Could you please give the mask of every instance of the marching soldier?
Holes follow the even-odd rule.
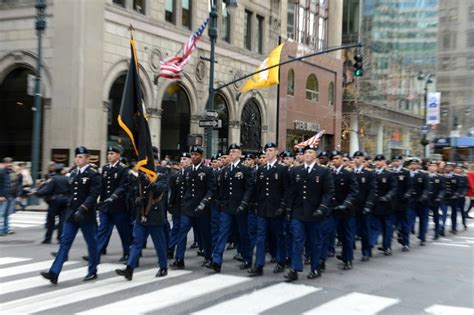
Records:
[[[375,167],[375,184],[376,188],[374,196],[375,206],[372,211],[371,220],[371,226],[374,228],[371,237],[371,245],[376,244],[381,231],[383,236],[383,241],[381,249],[387,257],[392,254],[391,243],[392,245],[393,223],[393,203],[396,202],[397,182],[394,174],[386,170],[386,162],[384,155],[379,154],[374,157]]]
[[[181,205],[182,199],[184,195],[185,181],[184,173],[187,168],[191,165],[191,157],[190,153],[184,152],[180,156],[179,168],[174,174],[170,176],[170,180],[169,189],[170,192],[168,202],[168,211],[172,216],[172,221],[173,225],[170,234],[169,242],[168,247],[168,258],[172,259],[174,257],[174,253],[178,238],[179,232],[181,213]]]
[[[462,223],[465,230],[467,229],[466,220],[466,215],[464,211],[465,205],[465,197],[468,191],[468,180],[466,174],[464,174],[464,167],[462,163],[457,163],[454,169],[454,173],[458,180],[458,187],[459,187],[455,204],[454,212],[453,209],[451,215],[452,225],[452,230],[457,232],[457,213],[459,212],[461,215]]]
[[[181,215],[175,260],[171,266],[177,269],[182,269],[185,267],[184,258],[187,235],[191,227],[196,228],[202,245],[205,260],[203,265],[211,259],[211,250],[212,246],[211,241],[210,203],[215,194],[216,188],[215,178],[212,169],[203,164],[203,148],[194,145],[191,149],[191,155],[192,165],[185,170],[184,175],[184,194],[181,203]]]
[[[143,196],[139,198],[137,215],[134,226],[134,239],[130,250],[130,254],[127,261],[127,265],[125,269],[116,269],[115,271],[118,275],[123,276],[131,282],[134,270],[137,267],[139,258],[148,236],[151,236],[158,260],[159,269],[155,277],[163,277],[167,275],[168,271],[167,254],[166,255],[167,243],[165,233],[166,213],[164,209],[160,204],[161,198],[166,198],[165,194],[168,186],[167,177],[159,173],[154,182],[150,182],[145,174],[141,173],[139,175],[145,187]]]
[[[83,280],[86,281],[95,280],[97,277],[97,264],[98,260],[97,251],[97,238],[96,233],[97,229],[96,214],[96,203],[100,192],[101,180],[100,174],[89,164],[89,152],[86,147],[80,146],[75,149],[75,162],[76,168],[72,172],[69,179],[71,195],[68,208],[65,217],[65,222],[63,228],[63,233],[61,237],[59,250],[53,263],[48,272],[41,272],[41,275],[52,283],[57,284],[59,275],[63,265],[67,259],[69,251],[79,229],[81,229],[82,233],[87,244],[89,259],[88,273]]]
[[[370,240],[370,213],[374,206],[375,181],[373,171],[370,170],[364,167],[366,155],[363,151],[357,151],[353,154],[354,166],[355,166],[354,171],[355,176],[358,183],[359,193],[356,198],[354,204],[356,222],[361,240],[362,261],[368,261],[372,255]]]
[[[426,173],[423,171],[419,170],[421,162],[419,158],[414,157],[408,161],[409,165],[408,166],[410,170],[409,178],[410,188],[408,194],[405,198],[408,199],[408,209],[410,221],[409,222],[409,230],[412,231],[416,222],[416,216],[419,220],[419,233],[418,237],[420,240],[420,245],[422,246],[426,245],[426,232],[427,232],[429,212],[428,201],[430,194],[430,189],[429,180]]]
[[[297,147],[295,153],[294,166],[299,166],[303,164],[304,162],[304,147]]]
[[[410,173],[409,170],[403,167],[403,156],[397,155],[392,158],[392,171],[395,175],[397,180],[397,192],[396,201],[394,204],[394,225],[398,230],[398,241],[402,246],[402,251],[409,251],[409,241],[410,233],[409,222],[408,199],[410,187],[409,178]]]
[[[250,251],[250,241],[248,231],[248,214],[247,212],[253,191],[253,185],[252,170],[240,163],[241,149],[238,144],[231,144],[228,150],[230,165],[222,170],[222,179],[220,188],[223,192],[223,204],[220,219],[220,227],[218,240],[216,245],[212,254],[212,261],[206,266],[219,274],[221,268],[225,246],[231,232],[232,224],[232,219],[235,218],[237,223],[239,240],[239,250],[243,259],[240,269],[247,269],[251,267],[252,255]]]
[[[428,169],[429,173],[428,176],[431,188],[429,198],[428,205],[433,214],[433,220],[435,225],[434,230],[434,235],[433,239],[436,240],[439,238],[440,226],[440,219],[439,212],[440,204],[444,197],[445,191],[445,178],[438,173],[438,166],[435,160],[429,164]]]
[[[287,217],[291,215],[291,227],[293,242],[291,257],[291,269],[285,277],[288,281],[294,281],[298,279],[298,273],[303,270],[302,256],[306,237],[309,241],[311,256],[311,270],[307,277],[313,279],[320,277],[319,261],[322,242],[321,223],[331,211],[331,202],[334,195],[334,184],[331,173],[328,168],[317,165],[316,160],[316,146],[309,145],[304,148],[304,163],[296,168],[291,174],[290,185],[290,191],[288,192]]]
[[[252,195],[250,199],[248,214],[248,232],[250,240],[250,252],[253,253],[256,245],[257,237],[257,211],[256,194],[256,190],[252,190]],[[260,165],[258,165],[255,155],[249,153],[245,155],[245,165],[252,170],[252,178],[256,179],[256,174],[258,170]]]
[[[263,275],[263,268],[265,264],[265,253],[268,230],[275,236],[276,254],[276,259],[277,263],[273,271],[275,273],[279,273],[283,272],[287,255],[286,254],[286,238],[284,224],[284,214],[286,207],[286,202],[288,187],[288,173],[287,168],[277,162],[278,151],[276,143],[267,143],[264,148],[266,152],[267,164],[262,166],[257,170],[255,180],[255,193],[257,209],[257,229],[255,266],[247,272],[252,276],[259,276]]]
[[[354,174],[351,170],[345,167],[343,160],[343,153],[339,151],[331,151],[331,161],[333,165],[334,194],[333,201],[334,212],[338,222],[338,236],[342,243],[342,254],[336,258],[343,261],[343,269],[348,270],[352,269],[354,239],[355,237],[355,230],[354,205],[356,199],[359,192],[358,183]]]
[[[329,162],[329,152],[327,151],[321,151],[318,155],[317,157],[318,161],[319,164],[322,165],[327,166]]]
[[[63,229],[64,219],[70,195],[69,179],[62,172],[64,165],[62,164],[55,164],[53,170],[55,174],[47,181],[45,185],[35,192],[30,193],[40,197],[50,196],[50,200],[47,214],[46,231],[45,237],[41,244],[50,244],[55,225],[56,216],[59,218],[59,222],[57,230],[57,240],[60,241]]]
[[[453,222],[453,212],[456,213],[456,210],[452,210],[456,208],[456,200],[458,197],[458,192],[460,188],[459,182],[459,178],[453,173],[455,163],[449,161],[444,165],[445,188],[445,192],[444,201],[441,206],[442,214],[440,226],[440,235],[444,237],[445,235],[445,222],[446,224],[448,206],[451,207],[451,219]],[[452,228],[451,233],[455,234],[458,232]]]

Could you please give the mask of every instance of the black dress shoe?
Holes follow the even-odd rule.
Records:
[[[183,259],[176,259],[171,265],[172,268],[175,269],[183,269],[185,268],[185,264]]]
[[[440,230],[440,236],[445,237],[445,233],[443,229],[441,232]]]
[[[392,255],[392,250],[389,248],[385,250],[384,253],[385,256],[389,256]]]
[[[435,235],[433,238],[433,240],[438,240],[439,238],[439,236]]]
[[[127,266],[127,268],[123,269],[116,269],[115,271],[118,275],[123,276],[129,281],[131,281],[133,276],[133,270]]]
[[[42,241],[41,244],[51,244],[51,239],[46,239]]]
[[[236,253],[238,254],[234,255],[233,259],[237,261],[238,261],[242,262],[243,260],[243,258],[241,254],[240,253]]]
[[[362,262],[366,262],[370,260],[370,257],[368,256],[363,256],[361,260]]]
[[[350,261],[346,261],[348,262],[344,262],[343,269],[344,270],[351,270],[352,268],[352,262]]]
[[[381,246],[377,248],[379,251],[385,251],[384,247]]]
[[[317,271],[312,271],[308,274],[307,278],[310,279],[314,279],[319,278],[321,277],[321,273],[320,272],[316,270]]]
[[[218,264],[214,262],[210,262],[206,267],[213,270],[216,273],[220,273],[221,271],[221,265]]]
[[[310,258],[305,258],[304,261],[304,265],[310,265],[311,263],[311,262]]]
[[[197,256],[205,257],[204,256],[204,252],[199,249],[197,251]]]
[[[204,259],[201,265],[202,267],[206,267],[210,262],[210,260],[206,259]]]
[[[455,234],[457,234],[457,230],[451,230],[450,233]]]
[[[124,263],[128,261],[128,257],[130,256],[126,255],[123,255],[119,260],[120,263]]]
[[[82,256],[82,259],[87,262],[89,261],[89,256]]]
[[[247,271],[249,274],[249,276],[253,277],[258,276],[262,276],[263,274],[263,268],[260,266],[255,266],[253,267]]]
[[[298,280],[298,273],[296,271],[292,270],[290,270],[284,277],[286,278],[288,282],[294,281]]]
[[[233,243],[229,243],[229,244],[226,249],[227,250],[231,250],[235,249],[235,244]]]
[[[50,281],[52,284],[56,285],[58,282],[58,276],[50,272],[41,272],[41,276],[46,279]]]
[[[174,255],[174,250],[172,249],[168,249],[167,256],[168,259],[173,259]]]
[[[168,272],[168,269],[166,268],[159,268],[158,273],[157,271],[156,277],[163,277],[167,276]]]
[[[94,274],[90,274],[86,275],[84,279],[82,280],[85,281],[90,281],[95,280],[97,279],[97,275],[95,272]]]
[[[280,264],[276,264],[276,265],[273,270],[273,273],[280,273],[284,272],[285,268],[284,266]]]
[[[270,263],[276,263],[277,261],[275,257],[272,257],[270,261]]]
[[[337,255],[336,258],[338,260],[343,261],[343,259],[342,255]]]
[[[243,262],[243,263],[239,265],[239,269],[243,270],[251,268],[251,263],[249,262]]]
[[[326,268],[325,261],[321,260],[319,266],[320,271],[326,271]]]
[[[426,241],[422,241],[424,240],[420,241],[419,245],[422,246],[426,246]]]
[[[190,249],[194,249],[199,247],[198,246],[197,242],[194,242],[190,247]]]

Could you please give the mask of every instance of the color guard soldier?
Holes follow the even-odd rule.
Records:
[[[338,237],[342,244],[342,254],[336,258],[343,261],[343,269],[348,270],[352,269],[354,239],[355,237],[355,229],[354,206],[355,201],[359,192],[358,183],[354,174],[351,169],[346,168],[343,159],[343,153],[339,151],[332,151],[330,156],[333,167],[334,193],[333,204],[334,210],[338,223]]]
[[[438,174],[438,166],[436,161],[432,161],[428,166],[428,176],[431,188],[428,202],[429,208],[432,212],[433,216],[433,220],[435,225],[434,230],[434,235],[433,239],[436,240],[439,238],[440,226],[440,219],[439,210],[441,201],[444,199],[445,189],[445,179],[442,175]]]
[[[211,168],[203,165],[203,148],[196,146],[192,146],[191,153],[192,165],[185,170],[184,175],[185,182],[184,193],[181,204],[181,215],[179,233],[175,258],[177,258],[171,266],[180,270],[185,267],[184,258],[187,235],[191,227],[196,228],[202,245],[204,258],[203,265],[211,259],[212,247],[211,241],[210,203],[215,194],[216,188],[216,184],[214,174]]]
[[[364,167],[366,155],[363,151],[357,151],[353,154],[354,166],[354,172],[359,188],[359,193],[354,203],[355,215],[358,234],[361,238],[362,261],[368,261],[372,255],[370,240],[370,213],[374,206],[375,181],[373,171]]]
[[[403,167],[403,157],[400,155],[395,155],[392,159],[392,171],[395,175],[397,180],[397,194],[396,198],[397,202],[394,203],[394,225],[398,230],[398,242],[403,246],[402,251],[409,251],[409,239],[410,235],[409,220],[409,213],[407,204],[409,200],[408,199],[410,187],[409,180],[409,170]]]
[[[277,145],[274,143],[267,143],[264,148],[266,152],[267,164],[262,166],[257,170],[255,180],[255,191],[257,210],[257,228],[256,251],[255,266],[248,272],[252,276],[259,276],[263,275],[263,268],[265,264],[265,256],[268,230],[275,236],[276,258],[277,263],[273,271],[275,273],[283,273],[287,255],[286,252],[286,238],[284,224],[284,213],[286,208],[289,174],[286,167],[278,163],[277,158],[278,154]]]
[[[334,195],[334,184],[330,170],[316,164],[316,146],[309,145],[304,148],[304,161],[303,165],[298,166],[291,175],[290,184],[290,190],[288,193],[287,216],[291,216],[291,228],[293,240],[291,259],[291,269],[285,277],[288,281],[294,281],[298,279],[298,273],[303,270],[302,256],[306,237],[310,243],[311,261],[311,270],[307,278],[312,279],[320,277],[319,261],[322,242],[321,223],[330,212],[332,199]]]
[[[376,190],[375,191],[374,199],[375,206],[372,211],[371,220],[371,225],[373,229],[371,237],[371,245],[376,244],[380,232],[382,232],[383,238],[382,247],[378,248],[387,256],[392,254],[391,246],[393,233],[393,203],[396,202],[397,182],[395,175],[387,170],[386,171],[385,155],[379,154],[374,157],[375,167],[374,173]]]
[[[80,146],[75,149],[75,163],[76,167],[71,173],[69,179],[71,194],[63,228],[63,233],[60,242],[59,250],[53,263],[48,272],[42,272],[41,275],[52,283],[57,284],[59,275],[64,263],[67,259],[69,251],[79,229],[81,229],[82,233],[87,244],[89,259],[88,273],[83,280],[86,281],[95,280],[97,277],[97,265],[98,261],[97,250],[97,240],[96,203],[100,192],[101,182],[100,174],[89,164],[89,152],[86,147]]]
[[[220,218],[219,235],[217,243],[212,254],[212,261],[206,266],[218,273],[221,270],[224,249],[232,229],[232,220],[236,218],[239,241],[239,250],[243,259],[240,269],[247,269],[251,267],[252,257],[250,250],[250,241],[248,231],[248,214],[247,212],[253,192],[253,183],[252,170],[241,163],[240,158],[242,154],[239,144],[231,144],[228,149],[230,164],[222,170],[222,179],[220,189],[224,192],[222,210]]]

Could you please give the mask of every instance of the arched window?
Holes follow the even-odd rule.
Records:
[[[311,101],[315,101],[315,102],[319,101],[319,88],[318,81],[315,75],[313,74],[312,74],[308,76],[306,83],[306,99]]]
[[[295,81],[295,76],[293,68],[288,71],[287,88],[287,95],[294,95]]]
[[[328,105],[333,106],[334,104],[335,95],[334,94],[334,82],[331,81],[329,84],[328,91]]]

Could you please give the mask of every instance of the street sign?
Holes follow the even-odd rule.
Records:
[[[423,134],[427,134],[429,131],[430,127],[427,125],[423,125],[420,129],[421,133]]]
[[[206,112],[206,116],[208,117],[217,118],[218,116],[218,112],[213,110],[207,110]]]
[[[209,128],[221,128],[222,126],[222,120],[217,120],[213,119],[211,120],[205,119],[207,120],[199,120],[199,125],[200,127]]]

